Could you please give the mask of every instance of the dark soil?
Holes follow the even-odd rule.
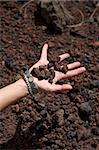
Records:
[[[3,111],[0,115],[0,149],[8,150],[9,149],[15,150],[34,149],[43,149],[49,150],[53,149],[80,150],[99,150],[99,45],[95,45],[95,42],[99,41],[99,11],[97,11],[92,19],[88,20],[90,16],[94,10],[97,2],[92,1],[72,2],[67,2],[65,6],[73,15],[77,14],[76,8],[80,9],[83,13],[85,17],[85,23],[80,26],[73,28],[66,28],[61,35],[51,34],[47,29],[45,25],[41,25],[42,21],[41,20],[35,21],[34,13],[36,9],[35,3],[31,2],[27,7],[26,13],[23,8],[22,14],[19,10],[24,3],[24,1],[12,2],[5,2],[1,1],[0,4],[0,12],[1,26],[0,30],[1,34],[0,45],[0,88],[1,88],[15,81],[17,76],[16,72],[23,68],[24,65],[28,65],[30,67],[39,60],[41,51],[43,44],[47,42],[49,45],[48,58],[53,55],[58,58],[58,55],[63,53],[68,52],[72,55],[72,59],[69,58],[63,62],[67,64],[74,61],[79,61],[86,67],[87,71],[83,74],[79,76],[68,80],[73,85],[74,89],[70,91],[61,93],[45,93],[41,91],[33,98],[29,96],[22,99],[15,104],[10,106]],[[77,19],[75,23],[81,22],[79,14],[76,17]],[[62,80],[60,84],[67,82]]]

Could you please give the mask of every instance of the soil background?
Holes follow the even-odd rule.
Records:
[[[96,46],[95,42],[99,40],[99,9],[95,14],[93,18],[89,22],[89,18],[96,6],[97,1],[66,1],[65,6],[72,14],[76,16],[75,24],[82,20],[81,19],[80,15],[77,11],[77,8],[81,10],[85,18],[84,23],[80,26],[73,28],[66,28],[61,35],[55,34],[50,33],[40,19],[35,19],[35,15],[36,5],[32,2],[26,7],[28,8],[24,10],[20,13],[21,6],[27,1],[19,1],[19,0],[15,2],[11,1],[5,1],[7,2],[0,1],[0,88],[12,83],[15,82],[17,74],[13,69],[13,67],[16,67],[16,71],[26,65],[30,66],[38,61],[40,57],[41,49],[44,43],[48,42],[49,46],[48,55],[57,56],[66,52],[71,53],[73,57],[67,61],[65,60],[66,63],[69,63],[73,61],[79,61],[86,67],[87,71],[83,74],[68,80],[61,81],[60,84],[65,83],[69,81],[73,85],[74,89],[70,91],[61,93],[45,93],[41,91],[33,98],[29,96],[23,98],[15,104],[10,106],[0,113],[0,149],[10,149],[14,150],[35,149],[49,150],[53,149],[78,150],[99,150],[99,92],[99,45]]]

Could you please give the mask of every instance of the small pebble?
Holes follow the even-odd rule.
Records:
[[[79,108],[79,114],[82,120],[87,120],[88,119],[90,114],[91,114],[92,110],[92,109],[88,102],[85,102],[81,104]]]
[[[65,64],[62,68],[62,73],[66,74],[68,70],[68,68]]]
[[[55,114],[57,120],[56,120],[59,126],[63,125],[64,121],[64,110],[63,109],[59,109]]]
[[[20,109],[20,108],[18,104],[16,104],[15,107],[15,111],[18,113]]]
[[[61,67],[60,66],[56,61],[54,67],[56,71],[61,71]]]
[[[91,113],[92,109],[88,102],[85,102],[81,104],[80,107],[81,112],[87,115],[89,115]]]
[[[47,66],[48,69],[54,66],[54,62],[53,61],[49,61],[48,65]]]
[[[46,66],[42,65],[40,66],[39,67],[40,72],[41,71],[44,70]]]

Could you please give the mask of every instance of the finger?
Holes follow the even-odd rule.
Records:
[[[29,70],[30,73],[33,69],[34,68],[38,68],[40,65],[40,63],[38,62],[32,66]]]
[[[72,70],[67,72],[66,74],[62,75],[63,77],[61,78],[66,78],[75,76],[80,74],[84,72],[85,71],[86,71],[85,67],[80,67],[80,68]]]
[[[48,44],[44,44],[44,45],[42,49],[41,57],[40,60],[45,60],[46,61],[47,60],[47,56]]]
[[[62,61],[67,58],[71,56],[67,53],[64,54],[60,55],[59,54],[60,60],[61,61]]]
[[[68,69],[73,69],[80,66],[82,64],[79,62],[75,62],[67,65]]]
[[[80,67],[80,68],[69,71],[65,74],[57,71],[55,71],[55,78],[53,79],[53,83],[55,83],[60,80],[63,79],[75,76],[80,74],[84,72],[85,71],[86,71],[85,67]]]
[[[72,88],[72,86],[68,84],[59,85],[57,84],[52,84],[51,89],[52,92],[56,92],[60,91],[71,90]]]

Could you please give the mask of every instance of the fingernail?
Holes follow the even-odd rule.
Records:
[[[68,89],[73,89],[73,87],[72,86],[68,84]]]
[[[86,71],[86,69],[87,68],[83,67],[83,71]]]
[[[71,87],[70,85],[70,89],[73,89],[72,85]]]

